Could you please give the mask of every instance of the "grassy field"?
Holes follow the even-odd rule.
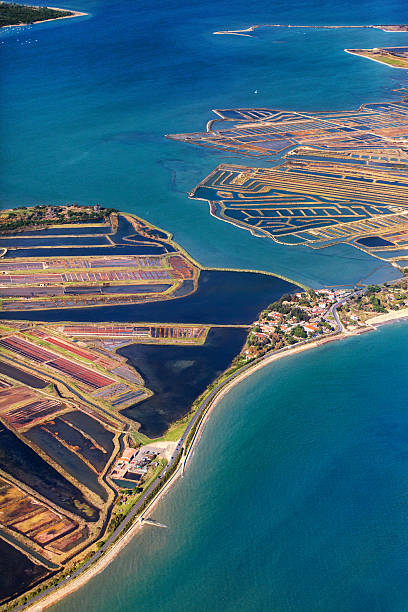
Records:
[[[403,68],[408,69],[408,59],[402,58],[398,58],[394,56],[390,55],[382,55],[378,53],[362,52],[358,53],[353,53],[370,59],[398,68]]]

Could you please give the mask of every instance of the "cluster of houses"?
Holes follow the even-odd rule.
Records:
[[[297,293],[276,303],[276,310],[272,305],[262,313],[259,320],[254,323],[248,344],[244,350],[244,354],[248,357],[257,357],[260,352],[260,347],[271,347],[280,348],[295,341],[319,334],[325,329],[329,331],[330,326],[326,320],[331,306],[347,296],[350,292],[345,289],[323,289],[317,291]],[[299,311],[301,311],[304,316],[299,316]]]
[[[140,484],[144,481],[148,472],[151,467],[157,467],[158,463],[156,459],[160,453],[160,449],[146,448],[142,447],[138,449],[134,448],[127,448],[123,451],[122,456],[118,459],[113,468],[110,475],[112,479],[122,481],[129,481]]]

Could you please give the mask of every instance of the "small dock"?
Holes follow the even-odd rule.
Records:
[[[148,517],[149,518],[145,518],[141,519],[141,524],[143,525],[147,524],[148,525],[155,526],[161,528],[168,528],[168,526],[152,519]]]

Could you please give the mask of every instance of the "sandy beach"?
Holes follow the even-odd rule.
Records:
[[[80,588],[109,565],[140,529],[142,525],[142,519],[147,517],[170,488],[183,473],[194,452],[196,446],[213,411],[221,399],[236,385],[255,372],[275,361],[294,354],[300,353],[326,343],[343,338],[346,334],[339,334],[334,337],[325,338],[296,347],[275,355],[271,355],[239,375],[224,386],[209,405],[194,435],[184,460],[180,462],[176,470],[155,497],[127,531],[107,552],[82,574],[59,589],[51,593],[43,599],[26,608],[32,612],[39,612],[53,605],[62,599]]]
[[[333,342],[361,333],[361,329],[354,332],[343,332],[294,347],[276,354],[271,354],[234,378],[225,385],[215,396],[208,406],[196,430],[184,460],[180,462],[174,473],[142,513],[123,536],[93,565],[77,578],[28,608],[33,612],[39,612],[53,605],[66,596],[80,588],[109,565],[140,529],[142,525],[142,519],[146,518],[182,474],[193,455],[197,444],[213,411],[225,395],[235,386],[252,374],[278,360],[313,349],[319,346]],[[374,327],[388,322],[408,317],[408,308],[372,317],[366,322],[368,326]],[[366,327],[363,331],[370,331]],[[170,450],[177,443],[173,443]]]
[[[39,602],[27,607],[31,612],[39,612],[55,604],[63,598],[79,589],[108,566],[131,540],[142,527],[142,521],[156,506],[162,498],[181,475],[182,466],[181,462],[175,471],[159,492],[126,532],[109,550],[88,569],[76,579],[71,581],[59,589],[45,597]]]
[[[407,318],[408,316],[408,308],[404,308],[399,310],[386,313],[378,315],[367,320],[366,323],[367,325],[376,326],[393,321],[398,321],[396,320]]]
[[[142,525],[142,520],[147,517],[177,480],[183,473],[193,455],[207,423],[213,411],[226,394],[235,386],[252,374],[278,360],[313,349],[319,346],[361,333],[362,329],[351,332],[343,332],[293,347],[278,353],[269,355],[262,360],[235,377],[222,387],[209,404],[195,432],[190,445],[183,461],[181,461],[173,474],[154,498],[123,536],[118,539],[107,552],[82,574],[46,597],[28,608],[33,612],[39,612],[53,605],[66,596],[80,588],[109,565],[140,529]],[[366,321],[367,327],[362,331],[368,331],[382,324],[408,317],[408,307],[400,310],[376,316]],[[176,443],[172,443],[167,450],[172,451]]]
[[[357,53],[355,53],[347,49],[344,49],[345,52],[349,54],[373,61],[378,63],[384,66],[387,66],[391,68],[398,69],[407,70],[408,68],[400,66],[394,66],[386,62],[376,59],[373,57],[371,57]]]

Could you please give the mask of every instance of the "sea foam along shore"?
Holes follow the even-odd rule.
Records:
[[[65,19],[68,19],[76,17],[84,16],[88,16],[89,14],[84,12],[74,11],[67,9],[60,8],[48,6],[46,7],[33,7],[36,8],[48,8],[57,11],[64,12],[69,10],[72,14],[60,17],[50,18],[52,19],[41,20],[35,21],[29,24],[27,23],[22,23],[3,26],[3,28],[23,27],[24,26],[32,25]]]

